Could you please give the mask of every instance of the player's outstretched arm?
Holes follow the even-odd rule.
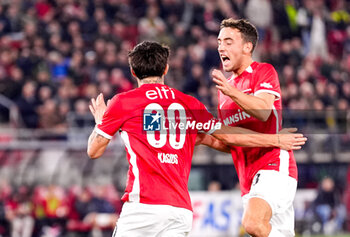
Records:
[[[87,153],[90,158],[99,158],[104,152],[110,140],[102,136],[95,132],[95,128],[90,135],[88,140]],[[103,115],[106,110],[109,100],[106,105],[104,101],[103,95],[101,92],[96,99],[92,98],[91,101],[91,105],[89,105],[89,108],[91,112],[94,117],[96,124],[100,124],[102,120]]]
[[[297,130],[294,128],[290,128],[283,130],[284,133],[274,134],[264,134],[255,132],[251,130],[239,127],[222,126],[221,129],[215,131],[212,135],[217,138],[230,145],[249,147],[278,147],[285,150],[296,150],[301,149],[301,146],[305,144],[307,138],[302,135],[304,134],[296,133],[291,133]]]
[[[231,151],[231,150],[230,146],[229,146],[220,140],[208,134],[202,133],[198,133],[196,139],[196,144],[194,145],[205,145],[212,148],[222,152],[230,153]]]

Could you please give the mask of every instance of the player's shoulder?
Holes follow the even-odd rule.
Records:
[[[255,62],[256,65],[254,71],[257,72],[266,71],[264,72],[269,71],[276,71],[273,65],[269,64],[270,63],[260,62]]]
[[[260,81],[261,79],[269,81],[278,81],[278,74],[274,67],[271,64],[267,63],[256,63],[255,70],[254,68],[253,75],[253,79]]]
[[[124,92],[119,93],[114,95],[111,99],[111,104],[114,108],[116,106],[119,108],[124,107],[124,105],[128,105],[129,107],[130,102],[138,97],[139,92],[137,92],[137,89],[139,88],[137,88]]]
[[[122,100],[126,99],[127,100],[131,98],[136,98],[134,97],[140,94],[140,92],[139,88],[135,88],[133,89],[132,89],[128,91],[119,93],[114,96],[118,98],[118,100]]]
[[[168,88],[173,90],[175,94],[181,96],[191,98],[189,97],[193,97],[189,95],[184,93],[179,90],[172,87],[167,86],[169,87]]]
[[[190,103],[196,102],[198,101],[199,103],[199,100],[195,97],[191,95],[187,94],[184,93],[176,89],[172,88],[173,91],[175,91],[175,94],[180,97],[183,99],[181,100],[185,100],[189,102]]]

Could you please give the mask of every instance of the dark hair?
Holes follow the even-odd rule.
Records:
[[[129,62],[130,66],[135,73],[138,79],[142,79],[148,77],[158,76],[161,77],[165,70],[170,52],[169,47],[160,44],[156,42],[145,41],[135,46],[133,50],[129,52],[128,56],[129,58]]]
[[[251,53],[252,52],[253,52],[256,46],[258,39],[258,33],[256,27],[248,21],[244,19],[234,20],[236,19],[230,18],[228,19],[226,19],[221,22],[220,29],[227,27],[233,28],[239,30],[239,33],[240,31],[244,42],[251,42],[253,46]]]

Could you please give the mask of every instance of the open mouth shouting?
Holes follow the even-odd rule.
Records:
[[[221,60],[223,64],[224,67],[230,66],[229,65],[231,61],[229,57],[223,54],[219,55],[221,56]]]

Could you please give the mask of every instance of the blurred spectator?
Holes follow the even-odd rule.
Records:
[[[149,5],[151,6],[148,6],[146,15],[144,18],[140,19],[139,24],[140,40],[158,40],[162,42],[167,41],[165,38],[166,37],[165,32],[166,34],[166,25],[163,20],[159,17],[159,9],[158,7],[154,5]]]
[[[36,97],[36,85],[33,81],[28,81],[23,86],[21,95],[18,99],[17,101],[17,105],[22,116],[24,124],[25,127],[30,128],[34,128],[38,127],[38,115],[36,109],[36,107],[38,104]]]
[[[344,195],[344,201],[346,208],[346,230],[349,231],[350,231],[350,197],[350,166],[348,166],[346,180],[346,185]],[[350,140],[349,136],[348,139]]]
[[[32,214],[31,194],[27,186],[20,186],[17,191],[13,195],[12,199],[6,204],[7,211],[7,215],[11,224],[11,237],[31,237],[34,229],[34,220],[31,214]]]
[[[299,35],[300,31],[298,24],[298,4],[296,1],[290,0],[287,0],[283,1],[274,1],[272,6],[274,13],[273,12],[274,18],[274,24],[275,24],[277,28],[277,32],[280,36],[282,40],[289,39],[300,36]]]
[[[55,100],[51,99],[48,99],[44,101],[44,103],[38,108],[39,118],[39,127],[47,130],[45,135],[41,136],[41,139],[65,139],[67,131],[67,125],[66,118],[65,116],[67,112],[60,110],[62,111],[58,110],[64,105],[63,102],[59,108]]]
[[[43,86],[39,88],[38,95],[38,103],[39,101],[40,105],[43,105],[45,102],[46,101],[52,98],[53,91],[52,90],[49,86]]]
[[[221,190],[222,185],[219,181],[215,180],[213,180],[209,182],[207,190],[210,192],[216,192]]]
[[[36,221],[35,228],[35,233],[40,236],[45,235],[51,233],[50,235],[54,234],[54,236],[65,233],[65,227],[66,219],[68,215],[69,211],[69,205],[65,191],[62,187],[55,185],[48,186],[37,186],[32,197],[32,201],[34,209],[34,216]]]
[[[84,188],[84,189],[80,191],[73,205],[78,215],[78,221],[72,221],[68,223],[69,228],[76,230],[84,231],[93,229],[96,237],[96,232],[100,232],[104,229],[112,230],[114,227],[118,216],[116,210],[113,206],[111,202],[106,199],[109,189],[102,186],[98,186],[94,187],[94,191],[92,191],[88,188]],[[119,198],[117,195],[119,203]]]
[[[105,99],[107,100],[112,98],[113,97],[115,93],[114,91],[114,87],[113,87],[107,82],[103,82],[99,84],[98,91],[99,91],[103,94]]]
[[[350,22],[350,15],[349,10],[346,5],[346,1],[342,0],[337,0],[339,1],[334,1],[331,7],[330,12],[330,17],[328,37],[328,43],[330,50],[330,52],[336,56],[339,60],[341,58],[344,46],[344,40],[345,42],[347,36],[346,29]]]
[[[349,56],[350,54],[350,26],[347,26],[346,31],[346,38],[344,40],[344,54],[345,56]]]
[[[316,217],[320,222],[322,227],[322,232],[327,235],[333,235],[338,232],[342,230],[346,215],[345,207],[342,202],[340,194],[336,187],[333,179],[329,177],[325,177],[321,182],[316,199],[314,200],[313,205],[314,210]]]
[[[92,201],[93,196],[91,192],[86,188],[84,188],[79,194],[76,199],[74,204],[74,208],[75,208],[78,214],[80,220],[83,220],[88,214],[96,211],[96,209]]]
[[[6,179],[0,179],[0,233],[1,235],[10,236],[10,228],[11,230],[10,224],[10,220],[11,216],[9,216],[7,210],[6,206],[7,202],[11,200],[12,188]]]
[[[304,56],[308,54],[310,50],[310,43],[311,33],[312,19],[313,1],[311,0],[304,0],[302,6],[298,9],[297,18],[297,23],[298,25],[301,29],[301,36],[303,43],[304,52]]]
[[[231,13],[226,11],[225,12],[225,13],[222,12],[223,8],[222,7],[220,11],[220,2],[210,1],[205,1],[204,4],[204,11],[203,15],[204,21],[204,27],[206,31],[210,34],[215,34],[219,31],[220,27],[221,19],[225,18],[223,14],[227,15]]]
[[[110,84],[116,88],[117,93],[120,93],[125,92],[132,89],[133,87],[132,83],[126,78],[122,70],[117,68],[113,68],[115,69],[112,69],[109,80]],[[91,96],[90,98],[92,98]]]
[[[84,79],[83,71],[81,69],[83,66],[83,62],[84,56],[82,52],[78,50],[77,50],[72,53],[72,57],[70,61],[69,62],[68,70],[68,74],[73,80],[75,85],[81,85],[84,81],[85,77]]]
[[[83,128],[90,127],[94,125],[94,121],[92,121],[90,115],[88,107],[88,102],[84,99],[78,99],[74,104],[74,109],[76,112],[74,116],[74,126],[78,128]]]
[[[60,52],[54,51],[48,55],[51,65],[51,73],[54,82],[58,82],[61,81],[64,77],[68,75],[68,73],[69,61],[66,59],[64,57]]]
[[[198,89],[200,88],[201,84],[204,85],[206,80],[204,77],[204,75],[203,68],[198,64],[194,64],[191,69],[191,70],[190,74],[187,77],[185,83],[186,83],[184,86],[182,91],[189,94],[192,94],[198,97]]]
[[[0,72],[0,74],[3,73],[3,75],[0,75],[0,93],[9,98],[10,99],[15,100],[21,93],[22,87],[24,83],[23,74],[22,70],[19,67],[15,66],[10,69],[9,77],[5,77],[5,72]]]
[[[245,10],[245,14],[251,23],[255,25],[258,31],[259,37],[259,41],[262,42],[264,41],[267,33],[268,28],[271,26],[273,20],[273,16],[272,7],[270,0],[248,0],[247,6],[246,6]]]
[[[234,15],[238,16],[236,17],[239,18],[244,18],[244,10],[246,6],[246,2],[248,1],[244,0],[235,0],[233,1],[229,1],[232,6],[233,12],[234,10]]]
[[[206,70],[202,72],[204,73],[205,71],[209,71],[213,68],[219,68],[220,66],[220,57],[217,51],[217,36],[215,35],[209,35],[205,51],[205,53],[203,61],[203,69]]]
[[[313,11],[312,22],[310,32],[310,51],[309,53],[314,56],[319,56],[325,59],[328,55],[328,51],[327,46],[328,48],[326,37],[327,32],[326,31],[326,25],[325,18],[322,14],[327,14],[322,11],[322,9],[316,8]]]

